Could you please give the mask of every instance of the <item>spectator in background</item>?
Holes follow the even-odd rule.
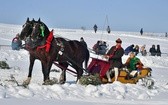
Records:
[[[22,46],[22,42],[19,37],[19,32],[14,39],[13,37],[12,44],[12,50],[20,50]]]
[[[168,37],[167,31],[165,34],[165,37]]]
[[[98,46],[100,46],[99,49],[98,54],[103,55],[105,55],[107,50],[107,45],[105,41],[101,41],[103,42]]]
[[[87,46],[86,41],[85,43],[83,36],[82,38],[81,36],[80,41],[83,45],[84,46],[87,48]]]
[[[139,46],[137,44],[134,49],[133,48],[133,52],[135,53],[136,56],[139,52]]]
[[[107,28],[107,31],[110,35],[111,30],[109,25]]]
[[[142,36],[143,34],[143,28],[141,28],[140,33]]]
[[[101,41],[97,41],[97,42],[93,47],[93,52],[94,50],[97,55],[98,53],[98,52],[100,48],[99,47],[101,46],[99,46],[101,43]]]
[[[156,54],[155,44],[154,46],[153,44],[149,51],[151,54],[151,56],[155,56]]]
[[[157,45],[156,54],[156,55],[161,57],[160,45]]]
[[[145,50],[146,45],[143,45],[140,50],[140,54],[141,52],[142,56],[146,56],[147,54],[146,48]]]
[[[97,28],[98,28],[96,24],[95,24],[93,28],[94,28],[95,34],[97,32]]]
[[[125,49],[125,52],[124,50],[125,55],[128,55],[129,53],[134,51],[134,44],[133,44],[129,46]]]

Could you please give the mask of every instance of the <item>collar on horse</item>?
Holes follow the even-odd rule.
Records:
[[[46,52],[48,53],[49,52],[51,47],[51,43],[54,37],[53,34],[53,29],[49,34],[49,36],[48,36],[45,44],[41,46],[39,46],[38,45],[37,50],[44,48],[45,48]]]

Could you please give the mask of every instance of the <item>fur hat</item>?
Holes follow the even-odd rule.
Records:
[[[122,43],[122,41],[119,37],[116,41],[116,43]]]

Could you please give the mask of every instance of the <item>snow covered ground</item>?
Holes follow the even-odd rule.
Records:
[[[56,84],[51,86],[46,86],[42,85],[43,79],[40,62],[36,61],[34,66],[33,77],[31,83],[28,88],[24,88],[19,86],[15,83],[11,81],[11,76],[14,76],[17,81],[21,84],[25,80],[27,76],[29,63],[29,53],[24,50],[16,51],[12,51],[10,48],[11,41],[14,36],[21,31],[21,26],[17,25],[0,24],[0,45],[9,45],[9,47],[0,47],[0,61],[5,60],[12,68],[8,70],[6,69],[0,69],[0,105],[12,105],[10,104],[25,105],[54,105],[58,104],[69,105],[83,105],[87,104],[98,105],[113,105],[118,104],[129,105],[133,104],[138,105],[142,105],[146,104],[153,105],[168,105],[168,99],[167,101],[168,93],[168,55],[166,54],[162,55],[162,57],[154,57],[148,56],[144,57],[138,54],[138,56],[144,64],[144,65],[153,69],[152,75],[155,82],[154,89],[148,89],[140,84],[142,83],[134,84],[123,84],[119,82],[115,82],[112,84],[104,84],[97,86],[87,85],[89,86],[84,86],[75,83],[76,78],[71,75],[67,73],[67,81],[64,85],[60,85]],[[105,32],[99,31],[96,34],[89,30],[87,31],[78,30],[62,29],[55,29],[55,35],[65,37],[70,39],[74,39],[78,40],[83,36],[90,49],[97,41],[101,39],[107,41],[110,47],[115,44],[115,40],[118,38],[121,38],[123,42],[122,46],[125,48],[129,45],[136,44],[141,46],[145,44],[148,50],[154,44],[160,44],[162,53],[167,53],[168,49],[168,38],[162,37],[163,33],[152,34],[154,33],[145,33],[147,34],[141,37],[139,33],[133,32],[112,32],[112,34],[106,34]],[[59,73],[54,72],[50,73],[52,78],[59,78]],[[123,56],[123,63],[124,63],[129,56]],[[52,68],[56,68],[54,65]]]

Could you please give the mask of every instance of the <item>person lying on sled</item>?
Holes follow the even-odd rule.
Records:
[[[130,52],[130,54],[128,55],[130,55],[125,64],[124,65],[127,69],[129,73],[130,78],[131,77],[135,77],[135,76],[139,70],[141,70],[143,67],[143,65],[139,58],[137,58],[134,52]]]

